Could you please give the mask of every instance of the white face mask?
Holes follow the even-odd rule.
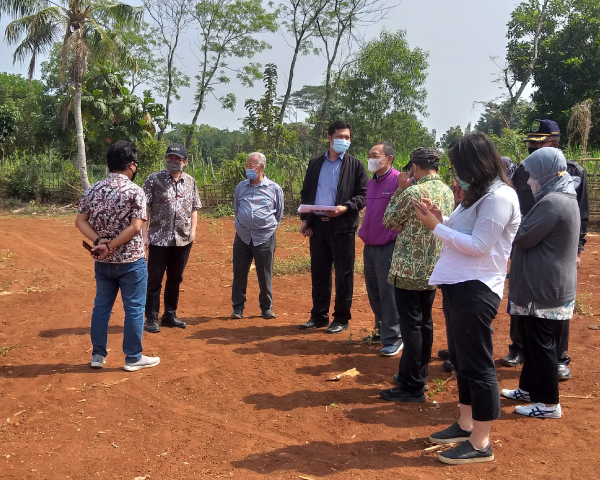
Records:
[[[380,163],[382,159],[373,158],[369,158],[368,161],[368,168],[369,172],[374,173],[378,171],[382,167]]]
[[[530,176],[528,180],[527,179],[527,184],[531,187],[533,195],[536,195],[540,191],[542,187],[538,180],[539,179],[535,179]]]

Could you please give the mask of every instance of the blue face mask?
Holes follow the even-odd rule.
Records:
[[[255,169],[246,169],[246,175],[248,179],[253,180],[258,178],[258,174],[256,173]]]
[[[458,177],[458,182],[461,188],[466,191],[470,187],[470,183],[464,181],[459,178]]]
[[[342,139],[333,139],[333,150],[340,154],[346,152],[349,148],[351,144],[352,143],[348,140]]]

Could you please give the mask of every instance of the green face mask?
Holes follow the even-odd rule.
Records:
[[[466,191],[470,187],[470,183],[464,181],[459,178],[458,177],[458,182],[461,188]]]

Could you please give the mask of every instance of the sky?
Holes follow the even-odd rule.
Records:
[[[422,119],[427,128],[436,130],[438,139],[451,127],[460,125],[463,131],[468,122],[476,123],[483,108],[475,102],[496,100],[505,93],[495,81],[500,71],[490,58],[497,57],[497,64],[502,65],[505,54],[507,25],[511,12],[519,2],[512,0],[396,0],[389,0],[387,4],[395,4],[387,19],[367,28],[363,36],[367,40],[377,37],[383,28],[389,31],[406,30],[406,36],[411,48],[419,47],[429,53],[428,79],[426,83],[428,116]],[[219,128],[233,130],[239,128],[246,113],[243,107],[246,98],[258,98],[265,92],[261,81],[257,82],[254,88],[244,88],[234,79],[229,84],[218,87],[214,93],[219,96],[232,92],[237,96],[237,106],[234,112],[222,110],[219,103],[211,98],[197,121]],[[279,33],[261,35],[273,47],[251,59],[262,64],[275,63],[278,67],[279,78],[278,93],[284,94],[292,51]],[[315,85],[321,82],[326,64],[322,57],[311,56],[299,58],[294,76],[293,91],[305,85]],[[175,103],[171,116],[173,122],[191,123],[193,115],[192,110],[195,87],[180,90],[181,100]],[[194,39],[188,34],[181,50],[179,67],[194,80],[198,67],[198,62],[191,49]],[[8,47],[4,42],[0,44],[0,70],[26,75],[27,65],[12,64],[13,47]],[[0,32],[4,32],[8,19],[4,16],[0,22]],[[36,75],[41,74],[38,67]]]

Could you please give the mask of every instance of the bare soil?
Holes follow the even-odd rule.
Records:
[[[573,379],[561,384],[563,416],[560,420],[525,419],[513,413],[515,402],[502,400],[503,417],[493,425],[492,438],[496,461],[486,464],[452,467],[439,463],[436,452],[425,452],[429,434],[452,423],[458,414],[456,384],[451,379],[443,392],[433,388],[450,377],[434,357],[428,381],[433,393],[424,404],[392,404],[379,398],[378,390],[390,387],[400,357],[379,358],[377,348],[352,343],[371,329],[373,321],[362,276],[356,275],[353,314],[349,332],[329,336],[320,331],[302,332],[297,325],[309,319],[311,282],[308,274],[274,278],[275,321],[259,318],[257,282],[251,271],[248,303],[242,320],[230,320],[231,250],[234,232],[232,219],[201,220],[182,288],[179,316],[189,323],[187,329],[164,329],[158,334],[144,334],[145,354],[161,356],[160,366],[137,372],[122,371],[123,309],[118,299],[109,330],[109,354],[104,370],[90,370],[89,326],[94,294],[93,261],[81,246],[82,238],[69,217],[43,219],[2,216],[0,224],[0,477],[8,479],[202,479],[207,478],[340,479],[415,479],[598,478],[600,434],[599,396],[600,332],[588,326],[600,323],[599,266],[599,237],[591,233],[580,271],[578,315],[572,320],[570,350]],[[494,326],[498,376],[502,388],[517,386],[519,370],[501,366],[508,344],[509,320],[504,300]],[[308,244],[294,229],[296,219],[285,219],[278,233],[277,257],[308,253]],[[435,333],[434,352],[446,345],[440,293],[434,309]],[[331,383],[325,380],[354,367],[361,375]],[[362,242],[357,239],[357,256],[361,256]]]

